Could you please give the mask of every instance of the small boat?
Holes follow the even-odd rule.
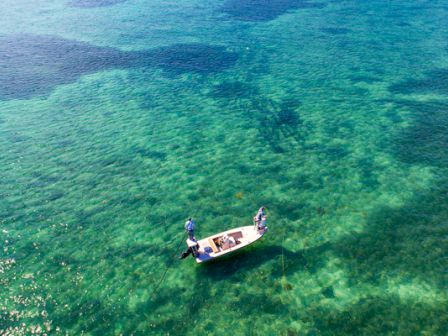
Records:
[[[233,252],[253,243],[262,237],[267,231],[267,226],[262,229],[258,229],[256,225],[250,225],[236,228],[213,235],[197,241],[198,245],[197,252],[195,255],[196,262],[199,263],[210,261]]]

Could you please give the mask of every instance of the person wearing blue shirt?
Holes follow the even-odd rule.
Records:
[[[185,224],[185,229],[188,235],[189,239],[195,240],[194,233],[195,223],[190,216]]]
[[[260,207],[255,217],[254,216],[254,220],[256,224],[258,229],[260,230],[264,229],[264,228],[266,224],[266,220],[265,207]]]

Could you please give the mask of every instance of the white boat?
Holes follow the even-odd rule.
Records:
[[[266,228],[259,230],[256,226],[253,225],[249,226],[245,226],[236,228],[213,235],[197,241],[199,247],[195,258],[197,263],[203,263],[223,256],[240,249],[253,243],[262,237],[267,231],[267,226]]]

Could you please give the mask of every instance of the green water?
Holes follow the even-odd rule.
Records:
[[[448,335],[448,5],[443,1],[292,1],[232,0],[200,1],[86,0],[33,2],[5,0],[0,5],[0,301],[0,335],[220,335]],[[197,265],[193,259],[178,260],[186,217],[196,218],[198,237],[249,224],[259,205],[267,206],[270,231],[261,241],[235,256],[210,265]]]

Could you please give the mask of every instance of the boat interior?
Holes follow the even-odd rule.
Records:
[[[241,243],[240,239],[244,236],[243,235],[241,231],[236,231],[238,232],[228,233],[227,235],[228,237],[232,237],[235,243],[233,244],[223,244],[222,241],[223,236],[218,236],[214,238],[209,238],[208,241],[214,253],[218,253],[226,250]]]

